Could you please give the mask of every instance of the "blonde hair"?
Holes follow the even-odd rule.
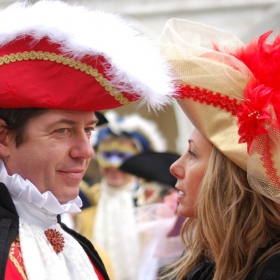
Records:
[[[215,261],[214,277],[213,280],[244,280],[254,266],[262,263],[273,255],[280,252],[280,243],[276,244],[263,255],[256,260],[256,254],[258,249],[265,246],[268,241],[276,237],[280,232],[280,205],[256,192],[252,190],[248,183],[246,173],[239,167],[213,147],[213,149],[204,178],[201,184],[197,200],[197,218],[190,218],[186,220],[181,229],[181,237],[186,248],[185,254],[174,264],[168,267],[164,271],[164,278],[180,280],[198,264],[206,258],[211,259]]]

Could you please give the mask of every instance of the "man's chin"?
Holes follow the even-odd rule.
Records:
[[[79,193],[79,191],[80,187],[78,186],[77,186],[75,191],[74,192],[74,187],[71,192],[66,193],[66,192],[62,194],[57,195],[57,196],[55,195],[60,204],[66,204],[70,202],[71,201],[72,201],[78,197]]]

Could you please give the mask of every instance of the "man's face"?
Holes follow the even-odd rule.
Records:
[[[7,154],[2,158],[6,167],[8,174],[11,175],[16,173],[20,175],[25,179],[29,179],[38,189],[42,193],[47,191],[51,191],[61,204],[66,203],[76,197],[79,191],[79,184],[83,177],[93,154],[93,149],[89,141],[91,133],[95,126],[97,121],[94,112],[84,111],[48,110],[47,112],[30,120],[27,124],[25,142],[17,147],[11,137],[7,137]]]

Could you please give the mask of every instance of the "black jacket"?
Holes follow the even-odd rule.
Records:
[[[18,235],[19,231],[19,218],[16,209],[6,186],[2,183],[0,183],[0,280],[4,280],[7,261],[11,244],[15,240]],[[101,273],[105,280],[110,280],[105,269],[104,265],[97,252],[94,248],[91,242],[84,237],[73,230],[68,228],[65,224],[61,223],[59,215],[58,217],[58,221],[63,229],[74,238],[77,240],[89,257],[95,266]]]
[[[276,253],[276,254],[262,264],[255,267],[244,280],[280,280],[280,253]],[[189,273],[184,277],[184,280],[212,280],[214,276],[215,263],[206,259],[200,263]],[[268,245],[264,248],[259,249],[255,259],[257,259],[273,246],[280,241],[280,239],[275,239],[270,241]]]

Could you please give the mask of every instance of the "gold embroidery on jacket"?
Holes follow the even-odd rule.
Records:
[[[9,254],[9,258],[12,262],[24,280],[28,280],[28,279],[25,272],[22,255],[20,247],[19,237],[17,237],[13,243],[12,243]]]

